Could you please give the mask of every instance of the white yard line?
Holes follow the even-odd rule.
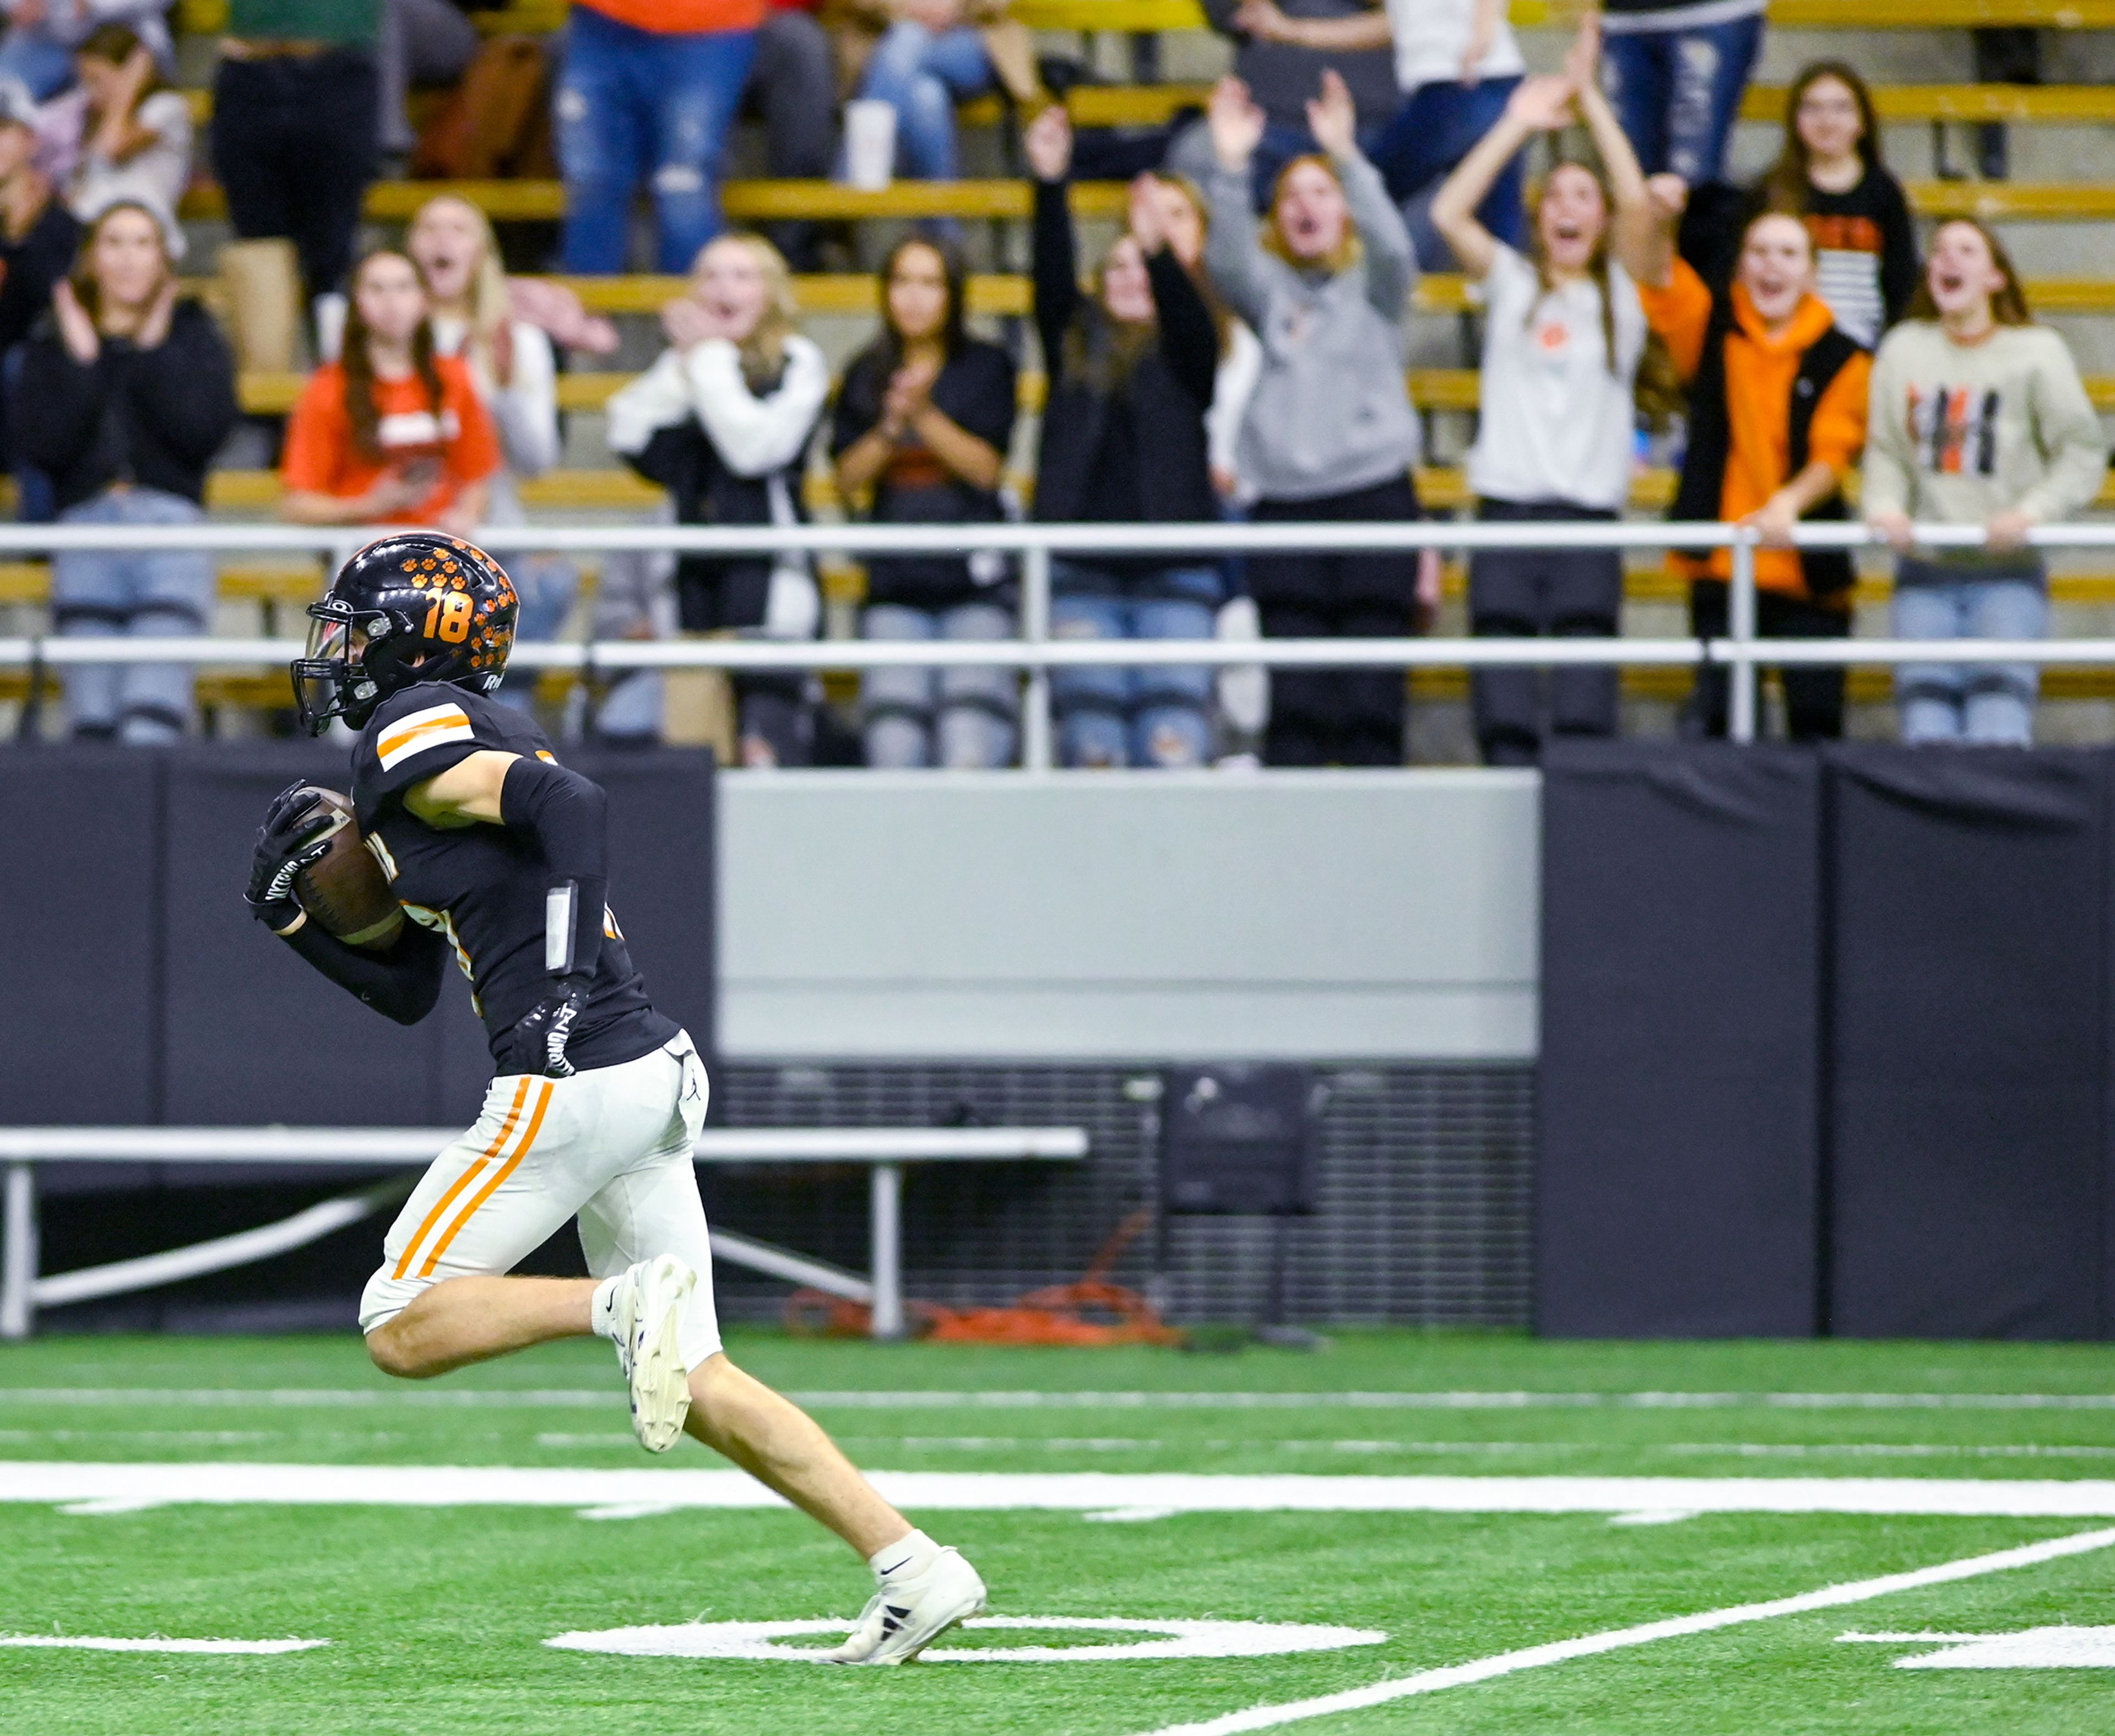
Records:
[[[314,1649],[331,1644],[325,1639],[289,1639],[257,1641],[221,1639],[131,1638],[50,1635],[0,1635],[0,1648],[79,1650],[117,1652],[200,1655],[277,1655]]]
[[[805,1407],[821,1409],[907,1409],[1366,1410],[1690,1409],[2115,1411],[2115,1394],[1681,1392],[1651,1391],[1556,1392],[1515,1390],[1257,1392],[900,1389],[810,1391],[789,1394]],[[597,1407],[611,1403],[612,1389],[240,1388],[178,1389],[0,1387],[0,1406],[174,1406],[252,1405],[268,1408],[331,1408],[398,1405],[449,1408]]]
[[[875,1471],[872,1478],[885,1496],[903,1507],[930,1510],[1168,1513],[1284,1512],[1590,1513],[1818,1513],[2115,1519],[2115,1480],[1497,1477]],[[176,1504],[448,1507],[766,1509],[782,1504],[761,1486],[736,1470],[215,1463],[0,1462],[0,1501],[61,1506],[123,1503],[132,1508]]]
[[[2115,1545],[2115,1527],[2085,1532],[1904,1573],[1832,1587],[1770,1601],[1733,1606],[1510,1651],[1457,1665],[1434,1669],[1331,1695],[1272,1706],[1259,1706],[1211,1720],[1161,1728],[1149,1736],[1231,1736],[1348,1712],[1599,1654],[1773,1619],[1855,1604],[1894,1594],[2039,1564]]]

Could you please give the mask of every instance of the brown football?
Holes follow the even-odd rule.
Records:
[[[381,949],[392,944],[406,918],[377,857],[364,845],[349,797],[333,790],[312,786],[312,792],[335,819],[325,855],[298,874],[295,886],[302,907],[330,934],[349,944]]]

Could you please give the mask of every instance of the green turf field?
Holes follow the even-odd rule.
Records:
[[[692,1444],[653,1461],[631,1444],[607,1348],[567,1345],[413,1387],[374,1374],[356,1339],[50,1339],[0,1350],[0,1637],[328,1641],[304,1651],[227,1656],[0,1643],[0,1729],[6,1732],[701,1733],[1038,1732],[1135,1736],[1178,1728],[1283,1728],[1326,1736],[1500,1733],[2078,1733],[2115,1730],[2115,1349],[2087,1346],[1544,1344],[1508,1337],[1344,1334],[1326,1354],[1027,1352],[808,1343],[737,1334],[736,1358],[809,1403],[864,1465],[912,1477],[926,1528],[973,1556],[1002,1617],[1300,1624],[1357,1631],[1328,1650],[1096,1660],[1095,1647],[1165,1642],[1166,1631],[974,1628],[947,1648],[1035,1647],[1071,1656],[841,1672],[788,1657],[637,1656],[547,1646],[560,1635],[697,1623],[849,1621],[868,1589],[864,1568],[791,1512],[741,1504]],[[1793,1607],[1657,1635],[1629,1629],[1778,1599]],[[1301,1703],[1392,1683],[1419,1692],[1332,1711]],[[1843,1641],[1845,1633],[2003,1636],[2067,1629],[2016,1642]],[[1865,1582],[1952,1564],[1961,1577],[1873,1594]],[[1622,1642],[1578,1656],[1510,1653],[1612,1633]],[[2000,1570],[1973,1559],[2026,1548],[2024,1563]],[[1854,1588],[1834,1607],[1802,1597],[1832,1585]]]

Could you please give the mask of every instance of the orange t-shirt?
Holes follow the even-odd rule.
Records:
[[[755,29],[762,21],[766,10],[764,0],[576,0],[578,3],[613,21],[639,30],[663,34],[723,31]]]
[[[349,498],[364,494],[388,471],[423,463],[436,467],[434,489],[415,508],[397,515],[390,522],[429,524],[453,503],[461,488],[490,477],[502,462],[493,427],[465,364],[452,357],[435,358],[443,396],[437,415],[418,376],[375,382],[380,457],[371,458],[356,448],[346,402],[347,381],[341,363],[327,364],[312,374],[290,419],[281,475],[285,488]]]
[[[1734,328],[1725,339],[1724,365],[1729,449],[1719,504],[1721,517],[1731,522],[1763,506],[1789,479],[1790,413],[1793,389],[1805,352],[1826,334],[1834,321],[1827,305],[1809,294],[1782,332],[1769,334],[1741,286],[1732,290]],[[1816,404],[1809,429],[1808,457],[1830,466],[1840,480],[1850,477],[1865,444],[1871,357],[1860,350],[1840,369]],[[1700,364],[1711,313],[1711,293],[1691,266],[1677,259],[1672,281],[1663,287],[1638,286],[1649,323],[1664,339],[1685,381]],[[1798,596],[1806,595],[1803,571],[1796,550],[1759,549],[1755,554],[1758,586]],[[1677,556],[1675,565],[1691,576],[1730,576],[1730,552],[1714,550],[1708,565]]]

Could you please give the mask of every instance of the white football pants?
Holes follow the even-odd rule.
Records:
[[[558,1078],[509,1074],[493,1080],[478,1123],[437,1157],[387,1234],[383,1260],[361,1298],[360,1328],[368,1334],[396,1316],[423,1290],[456,1276],[504,1274],[576,1215],[589,1271],[603,1279],[659,1254],[674,1254],[697,1271],[700,1280],[678,1338],[686,1367],[695,1367],[722,1348],[712,1293],[710,1243],[690,1150],[705,1116],[709,1086],[704,1066],[686,1033],[637,1060]]]

